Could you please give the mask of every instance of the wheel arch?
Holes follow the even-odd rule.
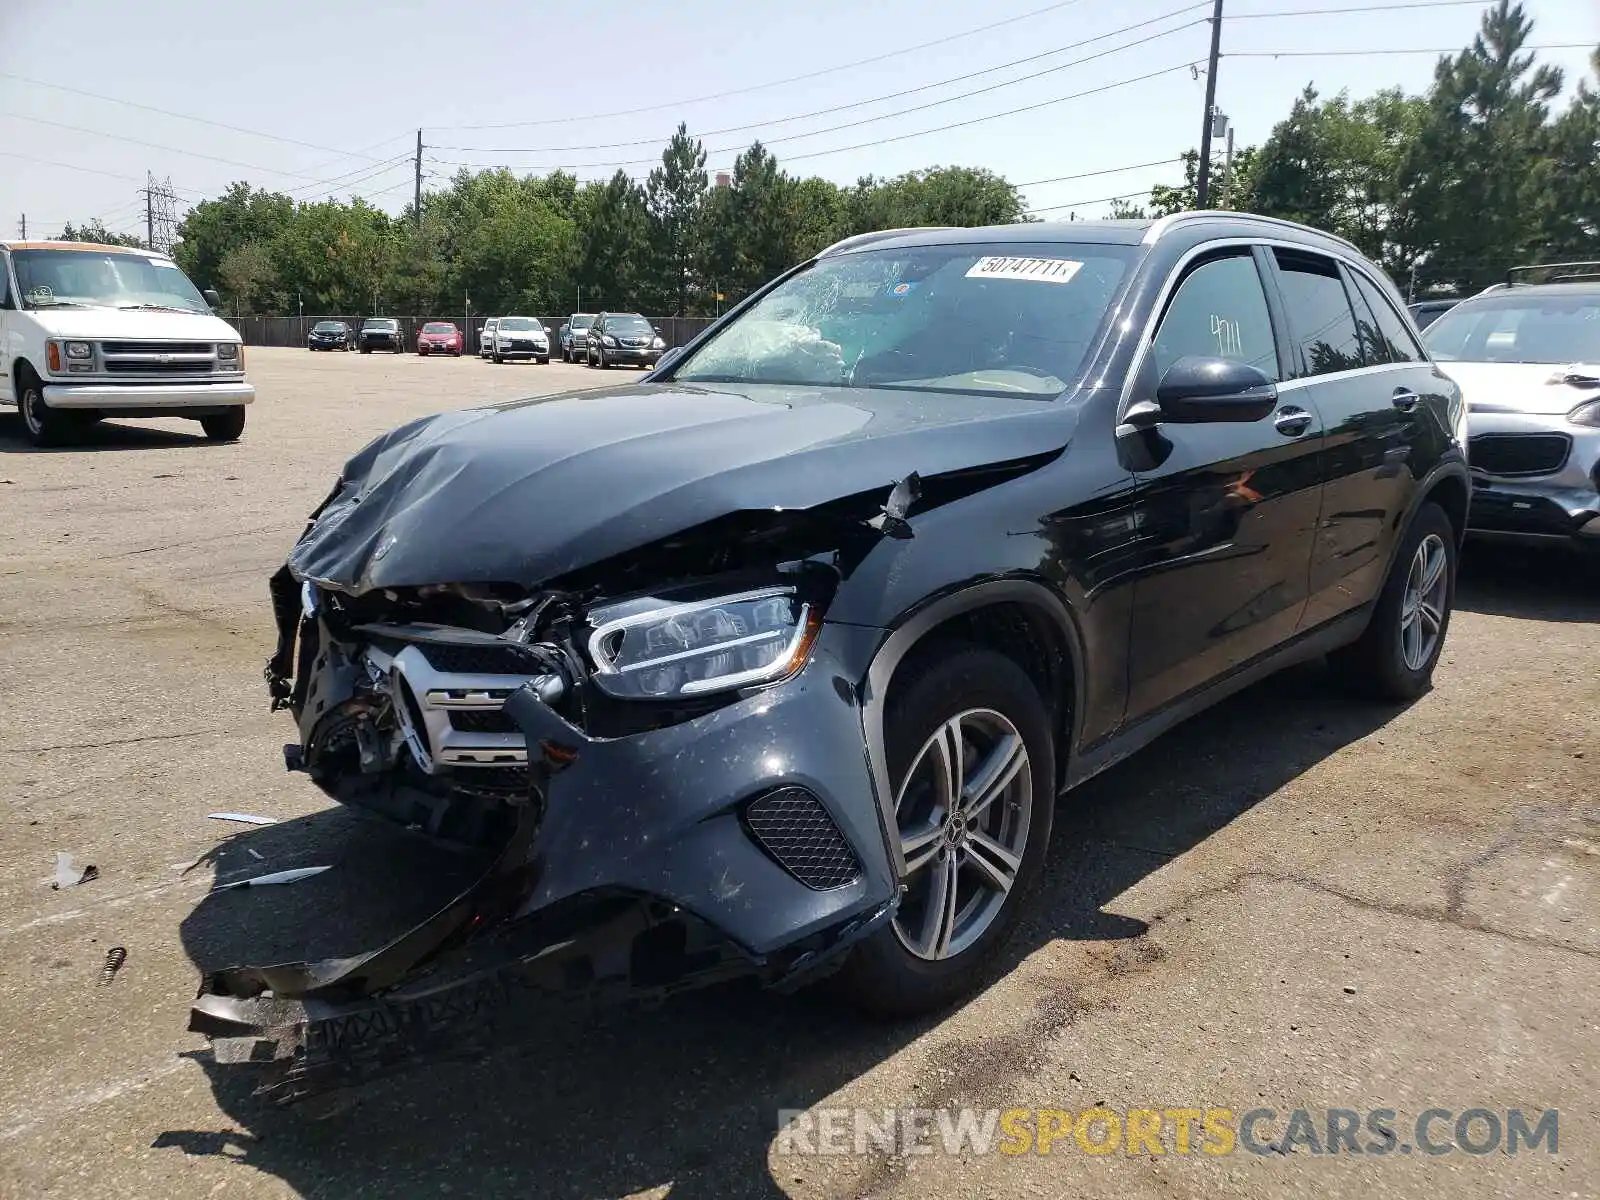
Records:
[[[898,878],[903,871],[893,809],[893,784],[889,777],[884,728],[885,709],[898,673],[914,652],[945,639],[992,648],[1017,663],[1040,690],[1054,734],[1056,788],[1062,787],[1077,739],[1083,696],[1083,642],[1069,607],[1045,582],[1023,576],[983,581],[928,601],[899,618],[875,653],[862,686],[861,720],[878,812],[888,855]]]

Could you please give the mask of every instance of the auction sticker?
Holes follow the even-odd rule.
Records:
[[[1071,281],[1083,264],[1078,261],[1061,259],[993,256],[981,258],[966,272],[966,277],[984,279],[1010,279],[1063,284]]]

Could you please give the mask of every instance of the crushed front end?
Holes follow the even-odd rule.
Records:
[[[335,799],[442,842],[497,850],[494,862],[478,881],[424,923],[372,952],[337,961],[238,967],[205,976],[190,1027],[211,1036],[219,1061],[275,1063],[262,1091],[284,1102],[468,1050],[538,1003],[653,997],[745,975],[788,987],[826,972],[852,943],[888,919],[896,892],[865,751],[857,690],[880,631],[822,621],[836,573],[805,559],[762,574],[614,598],[592,583],[562,591],[454,585],[347,593],[301,579],[287,566],[270,581],[280,642],[266,672],[274,706],[291,711],[301,733],[285,759]]]

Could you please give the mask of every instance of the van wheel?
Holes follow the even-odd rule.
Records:
[[[905,863],[900,906],[891,922],[854,949],[833,982],[853,1004],[880,1015],[905,1016],[945,1007],[980,986],[999,957],[1038,879],[1049,840],[1054,808],[1054,749],[1046,707],[1030,679],[1014,661],[986,648],[947,643],[917,659],[906,682],[897,682],[885,719],[885,749],[894,786],[895,822]]]
[[[206,439],[217,442],[228,442],[237,440],[242,434],[246,421],[246,410],[243,405],[229,409],[222,414],[201,417],[201,423]]]
[[[50,408],[44,400],[41,381],[29,370],[24,368],[18,372],[17,381],[20,387],[19,406],[28,438],[35,446],[48,447],[68,444],[82,423],[73,420],[73,414]]]
[[[1454,528],[1442,507],[1430,502],[1420,507],[1394,560],[1366,630],[1357,641],[1328,655],[1330,664],[1353,689],[1376,699],[1398,701],[1413,700],[1427,691],[1446,637],[1455,589],[1458,544]]]

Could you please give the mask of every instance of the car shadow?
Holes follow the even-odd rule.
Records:
[[[192,1155],[223,1155],[283,1179],[297,1194],[431,1196],[445,1189],[472,1196],[582,1197],[631,1194],[670,1185],[673,1198],[784,1196],[790,1177],[773,1177],[768,1158],[780,1110],[811,1107],[870,1071],[937,1025],[937,1017],[896,1023],[863,1020],[831,1001],[823,988],[789,997],[733,985],[683,996],[655,1010],[552,1017],[536,1039],[505,1045],[487,1060],[441,1066],[369,1084],[351,1109],[317,1121],[304,1108],[274,1109],[252,1095],[249,1069],[217,1065],[196,1054],[233,1129],[170,1129],[152,1147]],[[1341,747],[1369,734],[1399,710],[1345,698],[1318,663],[1266,680],[1163,737],[1159,745],[1079,787],[1059,805],[1048,869],[1000,969],[1008,971],[1034,950],[1056,940],[1127,940],[1145,933],[1144,922],[1114,912],[1115,898]],[[332,809],[302,820],[237,833],[220,846],[214,865],[221,874],[337,862],[336,869],[292,887],[209,895],[181,924],[182,944],[198,968],[279,961],[354,950],[375,921],[394,933],[456,887],[475,865]]]
[[[165,449],[213,446],[201,432],[190,433],[141,425],[130,425],[104,419],[86,426],[76,433],[70,444],[45,448],[35,446],[29,441],[20,414],[0,415],[0,454],[59,454],[144,449]]]
[[[1455,608],[1463,611],[1535,620],[1573,622],[1600,622],[1600,553],[1579,553],[1560,548],[1529,547],[1510,543],[1469,540],[1461,560]]]

